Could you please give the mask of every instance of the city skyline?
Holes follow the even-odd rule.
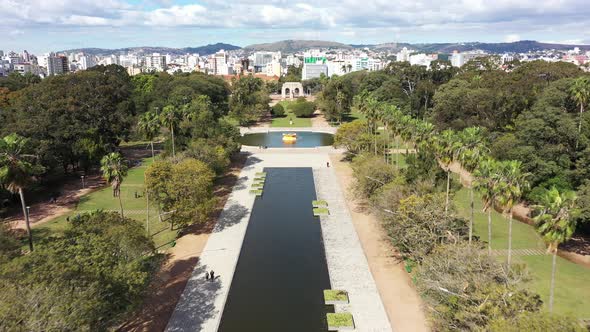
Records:
[[[364,1],[362,7],[355,1],[327,1],[316,3],[247,0],[238,4],[226,4],[220,1],[114,0],[98,3],[86,0],[77,1],[67,0],[56,3],[41,0],[25,2],[10,0],[0,0],[0,33],[4,36],[0,49],[27,50],[37,53],[66,49],[91,47],[112,48],[143,46],[186,47],[222,42],[244,47],[249,44],[289,39],[330,40],[345,43],[367,44],[391,42],[505,42],[521,40],[533,40],[571,44],[590,44],[590,10],[583,0],[552,1],[548,0],[532,1],[524,0],[516,4],[504,0],[491,3],[480,1],[455,1],[442,4],[429,0],[407,3],[399,1],[388,2],[377,0]]]

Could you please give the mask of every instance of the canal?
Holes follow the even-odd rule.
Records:
[[[330,284],[323,243],[319,218],[314,218],[312,210],[312,202],[316,197],[312,168],[266,168],[267,175],[263,196],[256,198],[218,331],[227,332],[270,332],[289,331],[304,332],[327,331],[323,290],[330,288]]]

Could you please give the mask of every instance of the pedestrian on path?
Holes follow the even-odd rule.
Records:
[[[211,280],[212,282],[215,278],[214,276],[214,272],[212,269],[210,273]]]
[[[206,280],[209,280],[209,272],[206,272]]]
[[[327,167],[329,168],[330,167],[330,163],[328,161],[327,163]]]

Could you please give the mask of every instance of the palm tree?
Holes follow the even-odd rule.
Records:
[[[348,72],[351,72],[352,70],[352,64],[348,64],[347,66]]]
[[[112,152],[104,156],[101,161],[101,170],[106,181],[112,185],[113,191],[113,197],[118,197],[120,205],[121,215],[123,218],[123,208],[120,190],[123,180],[127,173],[128,168],[124,161],[124,160],[120,153],[116,152]]]
[[[459,133],[459,138],[461,146],[458,152],[458,158],[461,166],[469,172],[472,173],[476,170],[480,161],[487,151],[487,149],[484,144],[483,132],[480,127],[468,127]],[[469,183],[470,197],[470,214],[469,237],[469,244],[472,240],[474,215],[474,200],[473,185]]]
[[[509,213],[509,231],[507,263],[510,267],[512,250],[512,234],[513,212],[513,207],[519,203],[522,197],[524,191],[528,186],[527,178],[530,174],[522,172],[522,162],[513,160],[499,162],[498,171],[499,180],[498,185],[497,198],[499,203],[503,208],[505,213]]]
[[[33,239],[30,225],[29,216],[27,212],[24,194],[24,190],[27,185],[35,179],[35,176],[43,172],[44,168],[36,163],[36,157],[31,154],[27,154],[30,150],[29,140],[16,134],[12,134],[4,137],[0,141],[0,182],[4,184],[9,191],[14,194],[18,193],[20,197],[23,214],[27,230],[29,246],[30,250],[33,251]]]
[[[172,146],[172,152],[174,158],[175,156],[175,147],[174,128],[177,127],[180,120],[180,113],[176,107],[171,105],[164,107],[164,108],[160,117],[161,123],[166,126],[170,128],[171,132]]]
[[[147,139],[150,141],[152,156],[152,158],[155,158],[153,140],[159,135],[161,127],[161,123],[159,117],[155,113],[149,112],[145,112],[139,119],[137,126],[138,131]]]
[[[492,222],[491,213],[497,200],[498,182],[499,178],[498,173],[498,163],[493,159],[488,157],[480,162],[477,169],[473,172],[475,179],[471,187],[480,192],[483,203],[483,211],[487,212],[488,220],[488,254],[491,255],[492,229]]]
[[[576,101],[580,108],[579,127],[578,139],[576,142],[576,150],[579,142],[579,135],[581,134],[582,118],[585,109],[585,105],[590,101],[590,78],[586,77],[578,77],[574,82],[570,90],[573,98]]]
[[[551,313],[553,308],[556,265],[556,258],[559,245],[571,238],[575,231],[576,225],[576,219],[571,216],[575,204],[576,196],[573,191],[560,192],[553,186],[551,189],[546,192],[542,199],[542,205],[535,207],[538,215],[534,218],[536,229],[548,245],[547,251],[553,255],[549,303],[549,310]]]
[[[443,169],[447,174],[446,195],[445,208],[445,212],[448,212],[449,204],[450,186],[450,182],[451,172],[450,167],[451,163],[457,159],[459,149],[462,147],[459,141],[456,132],[450,129],[447,129],[442,132],[437,138],[435,142],[435,152],[438,160],[441,164]]]

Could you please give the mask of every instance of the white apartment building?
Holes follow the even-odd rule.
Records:
[[[399,62],[409,62],[410,60],[410,56],[412,52],[411,50],[408,50],[405,46],[401,51],[396,54],[396,61]]]
[[[482,52],[484,51],[479,51],[463,53],[456,51],[454,51],[452,55],[450,60],[453,67],[461,67],[466,63],[471,60],[479,57],[483,57],[488,55],[489,54]]]
[[[159,53],[155,53],[149,56],[145,56],[145,66],[148,70],[165,71],[167,67],[166,58],[166,57],[159,54]]]
[[[438,55],[436,54],[426,55],[428,54],[415,54],[410,56],[409,61],[411,65],[413,65],[426,66],[427,68],[431,68],[430,67],[431,62],[438,59]]]

